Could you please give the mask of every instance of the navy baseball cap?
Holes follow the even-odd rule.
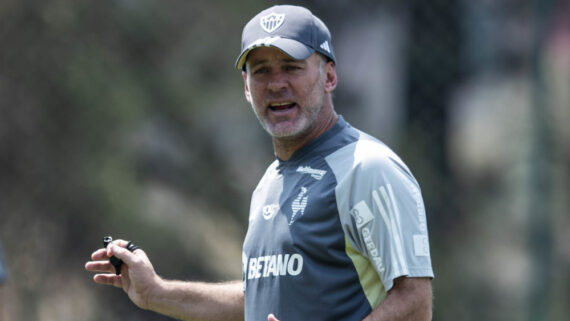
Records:
[[[297,60],[303,60],[307,58],[315,52],[319,52],[331,60],[336,64],[336,60],[332,48],[330,32],[324,23],[307,9],[299,6],[285,5],[277,5],[262,11],[249,21],[244,28],[242,33],[241,52],[236,62],[236,68],[244,70],[246,59],[249,52],[258,47],[274,47],[279,49],[291,57]]]

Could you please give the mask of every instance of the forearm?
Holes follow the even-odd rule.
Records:
[[[219,320],[243,320],[244,316],[244,300],[242,283],[237,281],[229,283],[209,283],[174,281],[168,281],[162,280],[156,290],[149,295],[148,302],[148,309],[166,315],[183,320],[193,321],[204,320],[214,321]]]
[[[388,294],[385,300],[362,321],[430,321],[432,318],[432,300],[431,281],[426,278],[417,279],[411,278],[403,278],[396,281],[394,287]]]

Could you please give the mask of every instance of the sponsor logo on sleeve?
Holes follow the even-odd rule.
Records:
[[[358,230],[359,230],[365,245],[366,249],[369,254],[369,258],[376,268],[378,272],[383,273],[385,270],[380,253],[374,241],[371,229],[366,224],[374,220],[374,216],[372,212],[368,206],[364,201],[359,201],[350,211],[351,216],[353,217],[356,224]]]
[[[415,234],[413,236],[414,252],[415,256],[421,256],[426,257],[430,255],[429,252],[429,243],[427,235],[421,234]]]
[[[272,204],[268,205],[265,205],[262,209],[263,218],[266,220],[269,220],[275,216],[279,210],[280,209],[279,204]]]
[[[350,211],[350,213],[354,219],[358,228],[360,229],[363,226],[374,219],[374,216],[365,201],[361,201],[355,205]]]
[[[427,233],[427,224],[426,219],[425,208],[421,194],[418,187],[412,183],[410,183],[409,186],[412,192],[412,194],[416,203],[417,216],[421,232],[426,233]]]
[[[369,228],[365,227],[361,231],[362,236],[369,254],[370,255],[370,259],[376,268],[378,272],[382,273],[386,270],[382,262],[382,258],[376,245],[372,238],[372,234]]]

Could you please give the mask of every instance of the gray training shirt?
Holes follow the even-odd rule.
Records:
[[[253,193],[251,204],[248,230],[243,247],[243,271],[246,321],[266,320],[270,312],[282,321],[317,320],[361,320],[383,301],[397,277],[433,277],[429,248],[425,211],[418,183],[400,158],[383,143],[352,127],[341,118],[333,128],[299,150],[287,161],[276,160],[269,167]]]

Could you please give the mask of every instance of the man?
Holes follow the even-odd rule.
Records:
[[[404,163],[384,144],[352,127],[334,112],[331,94],[337,85],[336,64],[329,32],[325,25],[306,8],[292,6],[276,6],[260,12],[245,26],[242,36],[242,50],[235,66],[242,71],[246,98],[265,130],[272,136],[276,160],[267,170],[252,196],[248,232],[243,245],[243,282],[216,284],[162,280],[155,272],[143,250],[127,251],[127,241],[120,240],[93,253],[91,262],[86,265],[86,270],[103,273],[94,275],[94,282],[122,287],[137,306],[184,320],[281,320],[285,321],[320,320],[431,320],[431,283],[432,273],[424,208],[418,184]],[[107,260],[112,255],[124,260],[121,275],[117,275]]]

